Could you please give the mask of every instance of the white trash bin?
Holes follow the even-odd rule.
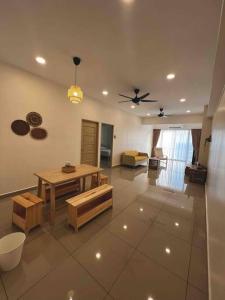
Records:
[[[0,269],[3,271],[9,271],[16,267],[19,264],[22,254],[23,247],[26,236],[24,233],[20,232],[15,232],[17,233],[12,233],[7,235],[0,239]]]

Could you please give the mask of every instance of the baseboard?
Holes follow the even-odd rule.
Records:
[[[26,192],[31,190],[37,188],[37,185],[33,186],[22,189],[17,190],[10,192],[2,194],[0,194],[0,199],[16,195],[16,194]]]
[[[208,209],[207,192],[207,182],[205,185],[205,196],[206,212],[206,230],[207,246],[207,257],[208,273],[208,292],[209,300],[213,299],[212,298],[211,295],[211,291],[210,278],[209,274],[211,274],[210,270],[209,257],[210,257],[209,254],[209,240],[208,231],[209,233],[208,226],[209,226],[208,221]]]
[[[112,169],[113,168],[122,166],[119,164],[114,164],[116,165],[112,165]]]

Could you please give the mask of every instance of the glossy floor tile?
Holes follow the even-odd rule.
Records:
[[[140,244],[139,243],[138,250],[173,273],[181,277],[186,281],[188,276],[188,271],[190,256],[191,246],[187,243],[160,229],[160,228],[157,224],[153,224],[150,228]]]
[[[95,238],[89,241],[76,252],[74,256],[85,268],[92,276],[96,278],[99,283],[107,290],[109,291],[112,285],[123,269],[126,265],[134,249],[114,235],[107,231],[104,231]]]
[[[51,229],[51,233],[54,237],[56,239],[71,253],[73,252],[81,246],[96,234],[102,230],[101,226],[94,222],[90,222],[81,228],[77,234],[75,234],[75,232],[73,228],[68,226],[68,222],[67,221],[63,223],[65,224],[61,224],[61,226],[57,226]]]
[[[129,244],[133,247],[136,247],[145,234],[150,225],[150,224],[146,223],[130,214],[125,211],[119,215],[107,226],[107,230],[116,235]]]
[[[184,165],[177,163],[168,163],[167,169],[163,169],[163,178],[159,180],[153,176],[159,176],[159,172],[148,171],[146,167],[131,168],[119,167],[103,171],[109,176],[109,180],[114,186],[113,196],[114,200],[114,206],[83,226],[76,232],[68,225],[67,212],[63,198],[57,201],[58,208],[56,215],[56,221],[54,227],[48,223],[49,204],[44,209],[44,221],[42,227],[37,227],[30,232],[25,242],[24,251],[20,265],[12,271],[6,273],[0,272],[0,300],[32,299],[65,300],[101,299],[112,300],[150,300],[207,300],[207,288],[206,229],[204,187],[189,183],[184,177],[182,172]],[[0,199],[0,238],[8,233],[20,230],[11,224],[12,203],[9,198]],[[172,176],[172,182],[169,177],[173,172],[177,174]],[[87,180],[87,187],[91,184]]]
[[[156,222],[160,228],[169,233],[170,233],[176,237],[182,239],[191,243],[192,239],[193,227],[193,222],[185,219],[179,216],[167,213],[168,212],[161,211],[157,217]]]
[[[38,284],[33,287],[19,299],[24,300],[38,300],[42,299],[55,300],[69,299],[90,300],[90,299],[103,300],[106,294],[105,290],[99,286],[93,278],[71,257],[69,257],[53,271],[43,278]]]
[[[6,294],[2,283],[0,279],[0,299],[3,300],[7,300],[7,295]]]
[[[16,299],[24,293],[28,289],[31,287],[47,274],[50,270],[54,268],[68,256],[68,254],[64,248],[49,234],[44,233],[39,237],[34,239],[29,242],[25,243],[23,254],[21,262],[18,267],[11,271],[3,273],[2,276],[3,283],[6,289],[9,299]]]
[[[141,254],[136,252],[121,275],[118,280],[113,287],[110,293],[115,299],[132,300],[140,299],[175,300],[185,300],[186,288],[186,282],[178,277],[169,272],[158,264],[151,260],[150,260]]]
[[[202,293],[201,291],[194,287],[190,285],[188,285],[187,296],[186,300],[208,300],[208,296],[207,293]]]
[[[198,248],[193,246],[192,248],[191,255],[190,269],[189,274],[189,278],[188,280],[190,284],[199,289],[203,292],[207,293],[208,289],[207,272],[207,262],[206,249]]]

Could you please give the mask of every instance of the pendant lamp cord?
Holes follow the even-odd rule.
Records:
[[[75,79],[75,84],[76,86],[77,78],[77,66],[75,64],[75,75],[74,73]]]

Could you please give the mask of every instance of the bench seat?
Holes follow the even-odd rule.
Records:
[[[80,227],[107,209],[113,206],[113,197],[112,193],[113,187],[107,184],[105,184],[80,194],[65,201],[68,203],[68,214],[69,224],[77,231],[79,227]]]

